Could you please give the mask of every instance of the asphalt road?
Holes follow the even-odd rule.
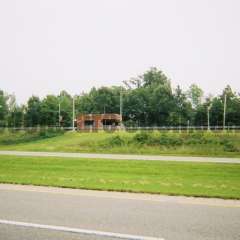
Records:
[[[106,238],[102,237],[93,236],[89,236],[81,234],[68,233],[56,231],[52,231],[39,229],[35,229],[23,227],[12,226],[1,224],[0,225],[0,239],[3,240],[106,240]],[[112,238],[108,238],[108,240],[117,240],[113,238]]]
[[[21,222],[35,224],[42,224],[50,226],[58,226],[111,233],[127,234],[141,236],[147,236],[159,238],[166,240],[240,240],[240,201],[213,199],[208,199],[177,197],[141,194],[105,192],[41,187],[23,186],[0,184],[0,239],[3,240],[40,240],[44,239],[55,240],[76,240],[81,239],[85,240],[120,239],[113,237],[109,238],[53,230],[18,226],[1,223],[4,220]]]
[[[48,157],[52,156],[53,157],[63,157],[78,158],[105,159],[126,160],[148,160],[155,161],[153,160],[162,161],[169,161],[190,162],[202,162],[223,163],[235,163],[240,164],[240,159],[238,158],[222,158],[204,157],[200,157],[178,156],[162,156],[156,155],[158,156],[150,155],[138,155],[116,154],[111,154],[79,153],[74,153],[52,152],[36,152],[14,151],[0,151],[0,155],[5,155],[26,156],[31,156]]]

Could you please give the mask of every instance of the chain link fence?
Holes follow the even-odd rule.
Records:
[[[11,131],[11,132],[16,131],[60,131],[58,130],[67,131],[76,131],[81,132],[102,131],[177,131],[181,132],[182,131],[186,132],[201,131],[240,131],[240,126],[224,126],[226,127],[220,126],[168,126],[160,126],[138,127],[127,127],[121,126],[123,127],[115,126],[108,126],[102,127],[97,129],[93,127],[86,127],[85,129],[81,130],[79,130],[76,126],[73,130],[73,127],[66,127],[46,126],[40,126],[36,127],[6,127],[2,127],[0,128],[0,132]]]

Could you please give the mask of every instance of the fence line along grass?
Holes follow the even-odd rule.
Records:
[[[147,154],[198,156],[218,156],[222,157],[226,156],[231,157],[240,157],[240,133],[224,132],[206,132],[198,131],[190,133],[184,132],[179,133],[177,132],[145,131],[129,132],[94,132],[90,133],[68,132],[50,130],[37,132],[36,131],[28,132],[6,132],[0,134],[0,150],[48,151],[73,152],[87,152],[114,153]]]
[[[118,191],[137,192],[160,194],[177,195],[204,197],[215,197],[229,199],[240,199],[240,164],[195,163],[148,161],[144,161],[122,160],[121,161],[93,159],[77,159],[49,157],[31,157],[9,156],[0,156],[0,183],[6,183],[25,184],[73,188],[90,189]]]

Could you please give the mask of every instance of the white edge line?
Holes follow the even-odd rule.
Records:
[[[163,238],[159,238],[143,236],[133,235],[117,233],[109,232],[105,232],[101,231],[91,230],[76,228],[65,227],[61,226],[47,225],[38,224],[34,223],[30,223],[13,221],[6,220],[0,219],[0,224],[15,225],[15,226],[28,227],[44,229],[59,231],[65,232],[76,233],[87,235],[92,235],[104,237],[109,237],[121,239],[136,240],[164,240]]]

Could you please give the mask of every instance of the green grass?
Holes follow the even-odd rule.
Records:
[[[164,134],[158,132],[154,132],[147,134],[139,132],[134,133],[126,132],[120,132],[110,133],[104,132],[92,133],[64,132],[66,133],[61,133],[56,136],[53,134],[45,134],[44,136],[31,133],[0,133],[0,150],[40,151],[73,152],[115,153],[132,154],[174,155],[193,156],[207,156],[230,157],[240,157],[240,133],[198,133],[198,132],[189,134],[185,133],[173,133],[169,132]]]
[[[8,156],[0,156],[0,183],[6,183],[25,184],[76,188],[118,191],[139,192],[174,195],[180,195],[204,197],[214,197],[230,199],[240,199],[240,164],[226,164],[204,163],[145,161],[119,160],[81,159],[46,157],[30,157]]]

